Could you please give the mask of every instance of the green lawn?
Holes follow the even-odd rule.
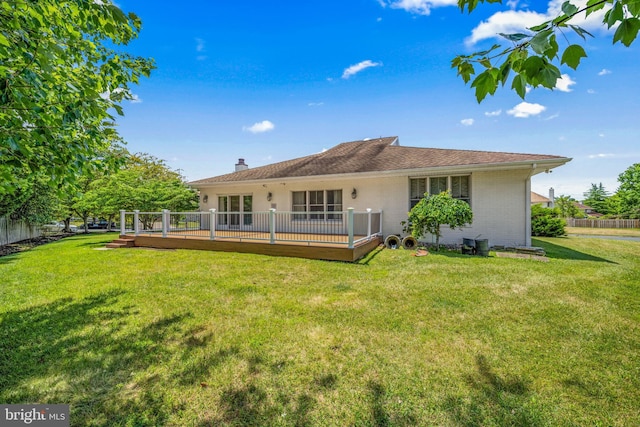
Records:
[[[69,238],[0,259],[0,403],[69,403],[72,425],[277,426],[404,426],[427,425],[458,426],[634,426],[640,424],[640,243],[586,238],[538,239],[533,244],[546,248],[550,263],[521,259],[469,257],[445,252],[418,258],[403,250],[378,250],[357,264],[198,251],[160,251],[140,249],[94,250],[115,236],[102,234]]]

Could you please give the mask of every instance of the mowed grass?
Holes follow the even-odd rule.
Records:
[[[547,263],[523,259],[469,257],[447,252],[417,258],[402,250],[377,250],[356,264],[226,253],[132,249],[98,251],[113,235],[76,236],[0,259],[0,403],[69,403],[72,426],[149,425],[194,426],[405,426],[428,425],[455,426],[627,426],[640,425],[640,242],[577,238],[538,239],[533,244],[545,247],[551,260]]]

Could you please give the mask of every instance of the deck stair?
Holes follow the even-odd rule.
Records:
[[[135,245],[135,240],[133,237],[125,236],[120,236],[119,238],[107,244],[106,247],[114,249],[119,248],[127,248],[134,247]]]

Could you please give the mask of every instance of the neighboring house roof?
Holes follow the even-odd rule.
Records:
[[[534,204],[546,203],[550,203],[551,201],[550,199],[537,193],[533,192],[531,192],[531,203]]]
[[[573,205],[580,210],[584,211],[587,210],[592,210],[594,209],[589,206],[585,205],[579,202],[573,202]]]
[[[569,161],[569,158],[547,155],[447,149],[411,147],[399,146],[397,137],[386,137],[376,139],[345,142],[323,152],[299,158],[191,182],[194,186],[210,184],[275,179],[363,173],[402,171],[460,166],[474,166],[525,163],[548,163],[553,167],[559,166]]]

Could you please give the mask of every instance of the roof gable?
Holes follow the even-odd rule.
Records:
[[[544,160],[565,160],[561,163],[571,160],[560,156],[464,150],[410,147],[399,146],[398,137],[387,137],[375,139],[345,142],[323,152],[299,158],[191,182],[193,186],[217,183],[318,176],[378,172],[384,172],[471,165],[491,165]]]

